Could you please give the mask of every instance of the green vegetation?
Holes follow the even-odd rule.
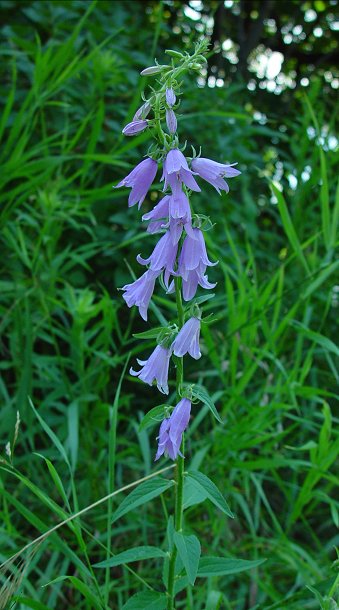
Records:
[[[173,513],[172,469],[146,479],[142,503],[128,496],[139,481],[172,464],[164,459],[154,465],[158,424],[149,420],[139,429],[142,416],[161,403],[158,393],[128,374],[129,362],[155,346],[152,339],[141,341],[135,335],[174,317],[173,304],[158,287],[150,312],[151,324],[144,324],[135,308],[128,310],[118,290],[137,273],[136,253],[149,251],[153,239],[141,230],[141,212],[127,208],[126,192],[111,189],[141,158],[147,148],[148,133],[125,139],[120,130],[132,117],[141,96],[138,72],[156,58],[162,63],[166,47],[185,51],[204,32],[220,42],[234,31],[209,32],[205,22],[203,31],[172,2],[1,1],[1,35],[0,136],[1,180],[0,378],[0,563],[77,511],[84,511],[0,570],[0,608],[33,609],[161,609],[163,555],[169,514]],[[186,530],[200,538],[202,555],[194,588],[185,579],[178,582],[177,610],[268,610],[335,609],[339,603],[336,553],[339,519],[335,496],[339,443],[336,413],[337,370],[336,321],[338,305],[336,245],[339,202],[336,179],[333,88],[321,65],[310,70],[308,87],[288,88],[279,94],[247,87],[251,75],[226,73],[224,86],[192,86],[192,76],[187,79],[179,124],[182,137],[204,148],[204,156],[225,161],[238,161],[242,174],[223,198],[207,185],[198,206],[217,224],[206,234],[210,255],[220,263],[209,275],[218,285],[215,297],[204,304],[205,313],[214,313],[209,325],[202,326],[202,360],[185,366],[185,380],[206,386],[211,396],[194,408],[185,450],[185,467],[191,471],[184,500]],[[235,517],[231,519],[207,497],[203,503],[192,482],[197,469],[214,480]],[[324,24],[336,3],[305,2]],[[158,197],[159,183],[143,203],[143,213],[154,205]],[[316,51],[332,54],[331,31]],[[205,2],[203,12],[211,19],[221,3]],[[301,19],[303,8],[290,3],[292,24]],[[214,75],[213,56],[221,73],[228,68],[211,52],[210,69]],[[217,555],[224,558],[211,567],[204,558]],[[212,417],[210,399],[215,404],[222,423]],[[237,5],[233,2],[230,24],[235,28]],[[175,375],[172,369],[170,391],[175,391]],[[305,76],[305,55],[299,75]]]

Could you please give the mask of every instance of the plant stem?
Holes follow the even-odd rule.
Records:
[[[183,495],[184,473],[184,458],[178,455],[176,462],[175,473],[176,482],[175,491],[175,517],[174,522],[176,531],[181,531],[183,522]],[[167,610],[174,610],[174,602],[175,566],[177,554],[177,548],[173,545],[170,558],[168,580],[168,597]],[[181,278],[175,278],[175,288],[178,319],[178,326],[180,330],[184,324],[184,312],[181,294]],[[178,402],[181,398],[180,394],[183,382],[183,358],[177,358],[176,383],[177,398]],[[183,435],[181,447],[181,453],[184,454],[184,437]]]

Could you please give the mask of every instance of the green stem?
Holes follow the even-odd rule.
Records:
[[[175,531],[182,531],[183,519],[183,495],[184,473],[184,458],[178,455],[176,462],[175,473],[176,482],[175,491]],[[174,610],[174,606],[175,596],[174,592],[175,576],[175,566],[177,554],[177,550],[174,544],[171,553],[169,565],[168,586],[168,595],[167,610]],[[178,326],[180,330],[184,324],[184,312],[181,294],[181,278],[175,278],[175,288],[178,319]],[[183,385],[183,358],[177,358],[176,381],[177,401],[181,399],[180,393]],[[184,454],[184,435],[181,446],[181,453]]]

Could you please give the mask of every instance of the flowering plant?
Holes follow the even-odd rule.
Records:
[[[219,420],[214,404],[203,387],[184,384],[183,357],[188,354],[197,361],[201,356],[199,343],[202,314],[199,306],[207,297],[200,297],[192,303],[199,287],[209,290],[215,287],[206,274],[207,268],[218,264],[208,258],[205,242],[206,217],[192,212],[190,200],[192,192],[200,193],[201,189],[199,183],[201,178],[215,187],[219,194],[230,189],[224,178],[232,178],[240,174],[234,163],[226,164],[202,157],[193,149],[192,159],[184,155],[185,146],[180,146],[177,128],[177,113],[182,84],[179,78],[187,71],[199,71],[205,61],[206,42],[198,43],[192,55],[166,50],[172,61],[169,65],[154,65],[142,71],[143,76],[156,76],[158,88],[151,88],[149,96],[135,114],[134,119],[123,128],[123,135],[131,136],[150,129],[155,139],[146,156],[116,187],[131,187],[127,205],[140,208],[155,178],[160,164],[162,164],[163,197],[151,211],[144,214],[141,219],[148,222],[147,231],[152,234],[159,234],[159,239],[152,253],[146,259],[139,254],[136,260],[147,269],[137,280],[123,287],[123,297],[129,308],[136,304],[143,319],[147,321],[149,304],[158,278],[168,294],[175,293],[177,313],[176,323],[138,335],[142,337],[157,339],[157,345],[147,360],[138,360],[141,370],[130,369],[130,374],[150,385],[156,384],[160,393],[169,394],[168,376],[171,359],[175,360],[177,404],[173,407],[168,405],[157,406],[146,416],[148,420],[154,416],[161,422],[155,459],[164,456],[176,461],[175,510],[174,526],[169,531],[169,551],[165,582],[167,592],[166,603],[168,610],[173,609],[175,601],[178,553],[191,585],[199,573],[200,544],[197,538],[183,534],[184,449],[184,432],[188,428],[193,404],[200,400],[208,405]],[[204,498],[209,497],[227,516],[233,516],[223,497],[212,481],[200,472],[189,471],[190,482]]]

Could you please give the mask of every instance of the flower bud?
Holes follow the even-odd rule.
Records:
[[[164,68],[168,68],[170,66],[164,65],[158,65],[154,66],[151,66],[146,68],[139,73],[143,76],[147,76],[156,74],[162,71]]]
[[[145,129],[146,129],[148,125],[148,121],[146,120],[137,120],[131,122],[125,126],[122,132],[125,136],[132,136],[137,134],[141,132]]]
[[[166,121],[168,129],[171,134],[175,133],[177,129],[177,120],[174,111],[171,109],[166,109]]]
[[[144,119],[147,117],[151,109],[151,105],[150,105],[149,101],[146,101],[136,112],[133,118],[133,122]]]
[[[168,105],[168,106],[173,107],[176,102],[176,97],[173,89],[171,88],[167,88],[166,91],[166,101]]]

